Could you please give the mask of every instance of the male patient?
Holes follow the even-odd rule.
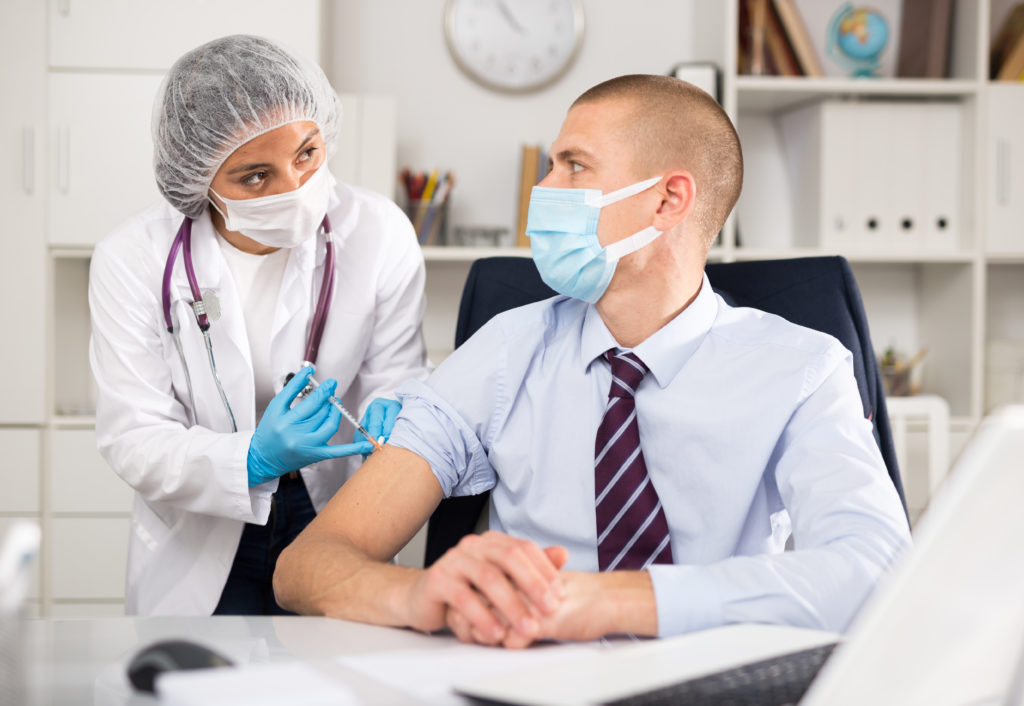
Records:
[[[862,410],[849,352],[833,338],[753,309],[731,307],[716,295],[703,271],[707,252],[741,192],[742,158],[738,137],[728,117],[710,96],[688,83],[662,76],[634,75],[615,78],[588,90],[572,105],[551,151],[551,172],[532,193],[528,223],[532,252],[543,279],[561,295],[498,315],[446,360],[425,383],[409,382],[398,391],[404,407],[386,448],[372,456],[280,558],[273,582],[279,604],[293,611],[431,631],[448,627],[463,641],[521,647],[539,639],[586,640],[612,633],[665,636],[736,622],[779,623],[841,631],[909,537],[908,524]],[[388,563],[446,496],[474,494],[491,489],[490,532],[467,537],[425,571]]]

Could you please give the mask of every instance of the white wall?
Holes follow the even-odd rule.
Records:
[[[324,64],[337,92],[392,94],[397,98],[398,122],[397,167],[453,169],[456,180],[448,227],[460,224],[502,225],[514,231],[520,146],[527,143],[549,147],[572,100],[590,86],[617,75],[629,73],[667,73],[676,63],[692,59],[692,0],[648,0],[638,3],[615,0],[584,0],[585,34],[580,53],[566,75],[544,90],[524,95],[501,94],[481,87],[460,72],[448,53],[443,34],[444,0],[332,0],[325,4]]]

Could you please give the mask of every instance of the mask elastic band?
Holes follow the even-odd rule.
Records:
[[[622,240],[611,244],[604,248],[605,255],[609,262],[616,262],[627,255],[640,249],[657,239],[663,232],[658,230],[652,226],[650,226]]]
[[[648,189],[661,181],[662,177],[655,177],[627,186],[615,191],[602,195],[596,191],[593,196],[588,195],[585,201],[587,205],[600,208],[630,197]]]

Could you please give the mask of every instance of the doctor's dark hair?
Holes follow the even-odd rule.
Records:
[[[697,186],[697,197],[693,216],[707,248],[711,246],[739,197],[743,178],[743,161],[741,145],[732,121],[714,98],[693,84],[669,76],[637,74],[617,77],[597,85],[582,94],[573,104],[622,99],[633,103],[624,137],[634,146],[635,178],[647,178],[672,169],[685,169],[692,174]]]
[[[278,44],[264,38],[250,35],[233,35],[211,41],[188,52],[175,62],[158,91],[153,112],[154,171],[159,190],[171,205],[186,216],[197,218],[206,208],[208,191],[215,174],[227,158],[241,145],[284,124],[300,121],[311,121],[319,127],[329,158],[334,152],[341,119],[340,102],[321,68],[311,61],[290,53]]]

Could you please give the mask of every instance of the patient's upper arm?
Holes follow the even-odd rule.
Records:
[[[375,452],[343,486],[306,530],[311,537],[340,539],[370,557],[382,561],[388,561],[404,546],[427,521],[443,496],[441,486],[425,460],[411,451],[386,445],[383,450]]]

